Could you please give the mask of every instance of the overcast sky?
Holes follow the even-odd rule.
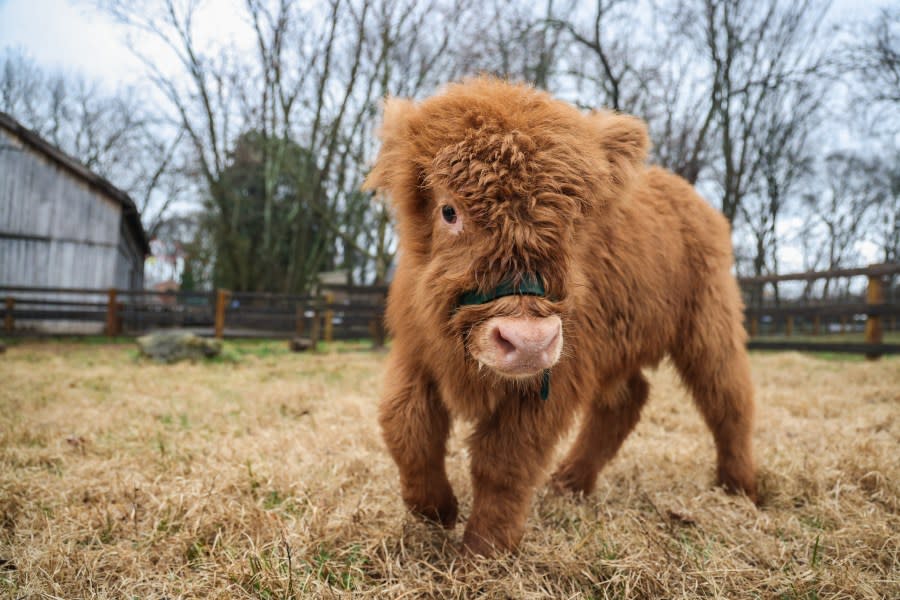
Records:
[[[92,7],[89,0],[0,0],[0,48],[18,47],[22,49],[42,66],[80,72],[92,79],[101,79],[114,86],[118,83],[140,83],[141,65],[128,49],[123,36],[122,29]],[[242,29],[242,22],[235,9],[235,0],[207,0],[199,32],[201,36],[215,36],[221,39],[234,38],[235,32]],[[834,0],[831,15],[837,21],[847,19],[858,20],[873,17],[878,8],[889,4],[889,0]]]
[[[89,0],[0,0],[0,48],[20,48],[42,66],[81,73],[91,79],[101,79],[115,87],[117,83],[131,84],[140,82],[143,68],[140,62],[128,49],[123,28],[94,8]],[[235,8],[235,0],[207,0],[198,27],[199,40],[211,35],[225,40],[234,38],[235,32],[244,29],[242,20]],[[166,56],[164,50],[151,50],[155,58]]]

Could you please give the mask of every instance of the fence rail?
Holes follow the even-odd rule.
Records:
[[[858,353],[874,358],[887,354],[900,353],[900,344],[885,343],[884,336],[885,330],[896,331],[900,308],[892,281],[900,272],[900,264],[882,264],[867,267],[741,278],[739,282],[750,300],[744,310],[750,338],[748,345],[751,349],[812,351]],[[784,301],[766,302],[761,291],[764,285],[795,281],[805,282],[808,286],[819,280],[851,279],[867,277],[865,294],[853,295],[843,301],[815,302],[800,300]],[[844,335],[850,333],[864,333],[863,343],[840,340],[817,339],[826,334]],[[798,339],[798,333],[806,333],[807,339]]]
[[[386,287],[325,286],[318,295],[297,295],[219,290],[208,292],[167,292],[136,290],[7,286],[0,284],[3,316],[3,330],[6,335],[33,335],[50,325],[56,333],[66,330],[78,333],[103,333],[110,336],[140,334],[152,329],[171,327],[188,328],[202,335],[233,338],[244,337],[278,338],[307,337],[313,341],[370,338],[378,345],[384,342],[383,311]]]
[[[383,313],[387,286],[327,286],[314,296],[220,290],[205,292],[163,292],[147,290],[132,290],[6,286],[0,284],[4,330],[7,335],[30,335],[45,323],[92,324],[107,335],[134,334],[157,328],[180,327],[219,337],[303,337],[328,340],[372,338],[377,346],[384,342]],[[900,344],[885,342],[884,331],[896,331],[900,308],[892,281],[900,272],[900,264],[877,264],[870,267],[743,278],[738,280],[749,299],[745,315],[751,349],[841,352],[861,353],[871,357],[900,353]],[[769,302],[761,292],[764,286],[793,281],[810,283],[824,279],[845,279],[867,277],[866,293],[853,295],[840,302],[779,301]],[[847,333],[864,334],[864,342],[826,338]]]

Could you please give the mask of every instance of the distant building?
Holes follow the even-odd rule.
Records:
[[[172,279],[152,284],[152,291],[167,295],[162,295],[158,296],[158,301],[162,304],[171,306],[175,306],[177,304],[176,295],[180,288],[180,284]]]
[[[0,285],[45,287],[142,289],[144,284],[144,259],[151,251],[134,202],[128,195],[4,113],[0,112]]]

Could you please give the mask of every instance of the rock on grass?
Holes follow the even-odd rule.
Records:
[[[187,331],[172,330],[156,332],[140,337],[136,340],[142,354],[150,357],[159,362],[172,363],[187,359],[194,360],[214,357],[220,354],[222,349],[222,342],[217,339],[203,338]]]

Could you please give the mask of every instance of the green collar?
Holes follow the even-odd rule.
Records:
[[[547,294],[541,278],[538,274],[525,274],[517,285],[510,279],[504,280],[494,289],[483,294],[477,290],[471,290],[463,293],[459,298],[457,307],[486,304],[499,298],[516,295],[527,295],[543,297]],[[550,369],[545,369],[542,375],[540,394],[541,400],[547,401],[550,390]]]
[[[458,306],[478,305],[485,304],[502,297],[516,295],[529,295],[543,297],[545,296],[545,288],[539,275],[535,274],[525,274],[518,285],[514,284],[512,280],[508,279],[503,281],[494,289],[486,293],[482,293],[477,290],[471,290],[466,292],[461,295],[458,302]]]

